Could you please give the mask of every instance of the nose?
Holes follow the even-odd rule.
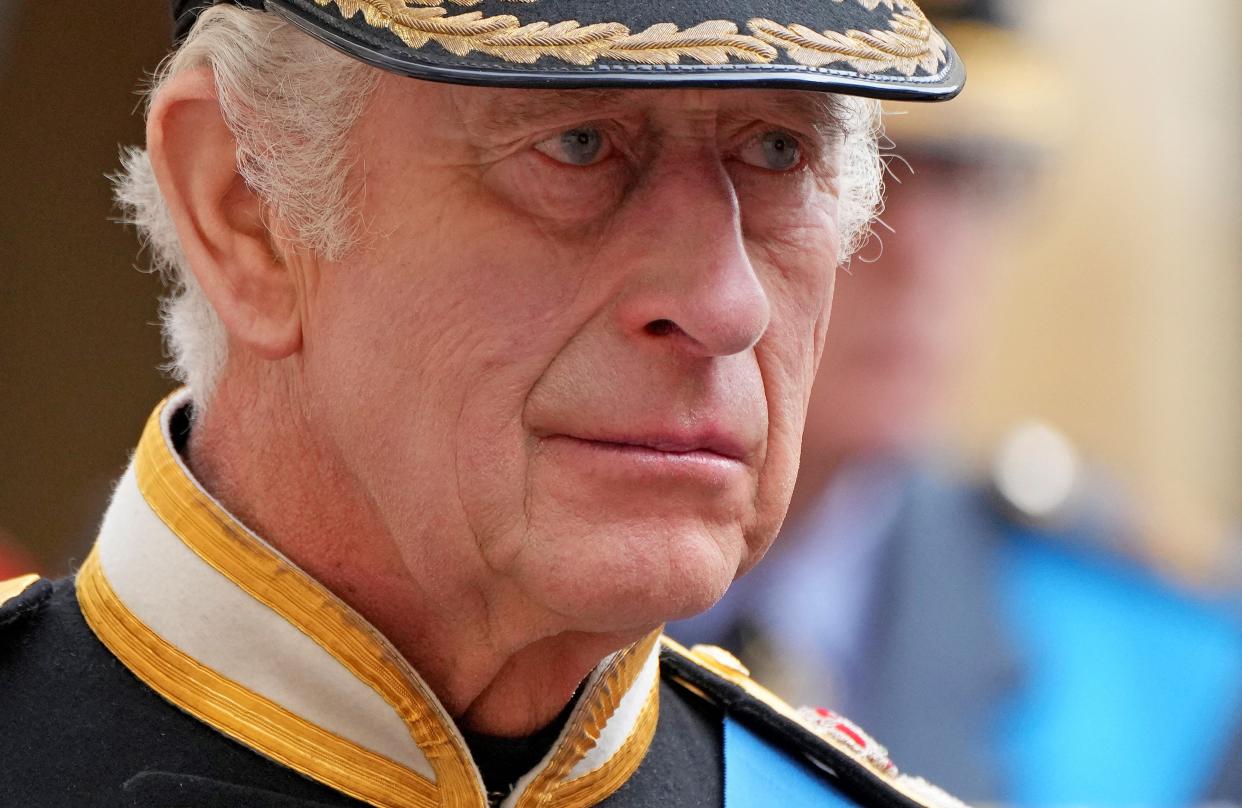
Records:
[[[731,180],[718,160],[705,159],[662,172],[631,198],[633,217],[628,224],[627,259],[637,267],[629,278],[617,310],[622,328],[637,339],[662,341],[682,351],[701,356],[723,356],[741,353],[753,347],[767,330],[771,315],[770,300],[745,247],[738,203]]]

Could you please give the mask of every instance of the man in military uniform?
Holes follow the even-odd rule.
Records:
[[[951,804],[951,797],[899,771],[859,728],[826,709],[795,710],[755,684],[727,653],[661,640],[662,623],[706,608],[767,549],[788,503],[808,393],[823,343],[835,271],[871,218],[878,187],[874,96],[942,100],[958,92],[964,72],[953,50],[910,0],[836,0],[832,2],[590,3],[567,0],[242,0],[174,4],[179,43],[151,90],[146,147],[127,154],[117,193],[173,286],[164,324],[184,388],[156,406],[102,523],[96,544],[73,580],[9,580],[0,598],[0,803],[27,806],[685,806]]]
[[[1064,438],[1042,423],[1018,425],[997,453],[994,475],[974,474],[944,446],[941,417],[978,332],[973,330],[995,267],[986,248],[1024,184],[1063,144],[1058,81],[994,2],[929,2],[923,8],[972,65],[972,85],[953,106],[904,110],[889,117],[888,134],[909,164],[887,188],[883,253],[838,280],[834,314],[805,432],[799,482],[784,534],[763,566],[736,584],[715,609],[668,630],[681,641],[725,643],[763,679],[795,701],[814,691],[884,739],[896,757],[971,802],[1028,805],[1183,805],[1242,796],[1242,627],[1230,610],[1172,584],[1136,562],[1134,526],[1107,485],[1086,470]]]

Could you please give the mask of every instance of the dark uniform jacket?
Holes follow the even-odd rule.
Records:
[[[883,805],[953,805],[956,801],[919,779],[898,773],[881,747],[850,723],[826,710],[795,711],[751,681],[733,658],[715,649],[685,649],[655,633],[605,659],[581,686],[575,701],[542,741],[487,742],[461,733],[430,690],[383,636],[325,588],[230,516],[196,484],[179,458],[173,436],[187,401],[182,394],[158,407],[114,496],[94,548],[73,581],[18,580],[0,584],[0,805],[28,808],[205,808],[298,808],[369,805],[399,808],[608,806]]]

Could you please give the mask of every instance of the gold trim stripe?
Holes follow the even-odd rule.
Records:
[[[632,777],[645,757],[658,726],[660,678],[657,674],[631,734],[617,751],[603,765],[572,780],[566,781],[554,789],[548,804],[549,808],[575,808],[595,805],[613,793]]]
[[[148,421],[136,453],[134,468],[138,488],[153,511],[182,542],[213,568],[302,631],[383,698],[402,717],[436,774],[435,791],[445,808],[477,808],[488,804],[468,750],[436,699],[398,653],[369,623],[315,580],[254,537],[185,474],[163,432],[165,400]],[[570,719],[565,738],[522,797],[520,805],[542,805],[561,787],[572,768],[596,745],[599,735],[653,652],[661,632],[657,630],[614,655],[595,676]],[[658,689],[652,690],[656,705],[646,704],[622,746],[595,771],[576,779],[570,794],[587,794],[593,802],[608,796],[633,773],[648,749],[658,711]]]
[[[262,696],[208,668],[166,641],[133,614],[113,591],[99,563],[98,550],[92,550],[77,577],[77,597],[87,623],[103,643],[146,684],[168,700],[210,726],[286,766],[353,797],[383,808],[437,808],[440,804],[435,787],[418,773],[311,723]]]
[[[636,33],[620,22],[603,22],[582,26],[577,20],[537,21],[523,25],[513,14],[487,16],[477,11],[450,15],[440,0],[314,0],[322,8],[333,4],[345,20],[361,14],[369,26],[391,32],[413,49],[420,49],[432,40],[454,55],[465,56],[477,51],[511,63],[530,64],[545,56],[583,67],[604,58],[650,65],[680,63],[683,57],[708,65],[728,64],[732,59],[752,63],[772,63],[782,47],[793,62],[814,68],[838,61],[848,64],[864,76],[892,69],[911,77],[919,67],[934,75],[944,58],[948,46],[911,0],[856,0],[870,11],[882,2],[891,12],[888,30],[817,31],[799,23],[783,24],[762,18],[751,18],[746,24],[750,34],[739,33],[739,24],[729,20],[705,20],[681,31],[673,22],[658,23]],[[448,0],[459,5],[474,5],[480,0]]]
[[[517,802],[517,808],[532,808],[539,805],[563,782],[573,768],[597,743],[601,730],[615,712],[621,700],[634,682],[650,655],[661,635],[661,629],[657,629],[642,639],[616,654],[597,678],[594,686],[585,694],[571,717],[565,738],[546,766],[542,769]],[[624,765],[627,761],[618,760],[615,754],[600,767],[611,770],[613,765]],[[637,725],[631,731],[629,740],[642,729]],[[650,740],[649,735],[641,750],[644,755]],[[601,774],[597,779],[604,785],[609,781]],[[623,779],[616,783],[613,790],[622,783]],[[600,795],[600,799],[611,791]]]
[[[157,516],[193,551],[224,576],[314,640],[361,681],[373,688],[402,718],[435,772],[437,790],[445,808],[475,808],[488,803],[461,737],[447,731],[434,697],[417,678],[406,675],[396,651],[361,617],[312,578],[258,542],[213,501],[184,473],[163,436],[162,417],[164,402],[148,422],[136,452],[135,473],[140,491]]]

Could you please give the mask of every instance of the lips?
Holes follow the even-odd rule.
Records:
[[[605,447],[613,447],[619,449],[639,449],[650,452],[662,452],[668,454],[713,454],[731,460],[740,460],[745,458],[745,453],[738,442],[719,434],[708,434],[708,436],[681,436],[681,434],[643,434],[643,436],[626,436],[622,433],[617,436],[591,437],[568,434],[568,437],[591,443],[598,443]]]
[[[598,445],[602,448],[628,449],[677,455],[714,455],[729,460],[744,461],[749,453],[741,439],[720,430],[705,430],[693,432],[661,431],[650,432],[594,431],[578,433],[550,433],[542,437],[555,438],[566,438]]]

